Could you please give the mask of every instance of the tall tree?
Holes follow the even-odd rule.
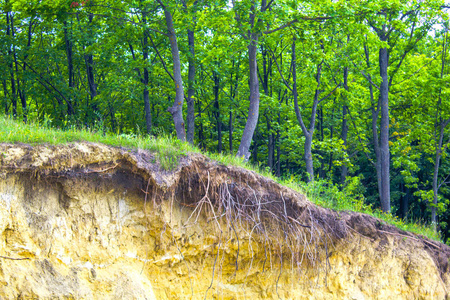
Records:
[[[250,6],[249,14],[244,21],[242,12],[241,14],[242,9],[238,5],[235,0],[232,0],[236,21],[241,30],[241,36],[247,41],[249,74],[249,89],[250,93],[249,98],[249,107],[247,120],[236,156],[243,157],[246,161],[250,156],[249,149],[258,120],[259,114],[259,103],[260,99],[259,86],[259,82],[257,70],[257,47],[259,39],[262,33],[261,28],[262,19],[257,16],[258,12],[260,14],[265,12],[268,9],[267,0],[262,0],[260,5],[256,4],[256,1],[251,1]],[[249,28],[246,30],[243,28]]]
[[[167,109],[172,115],[173,120],[175,127],[178,139],[182,141],[186,141],[186,137],[185,124],[183,116],[184,90],[181,69],[181,65],[180,54],[178,46],[177,37],[174,26],[173,17],[171,12],[170,7],[161,0],[156,0],[160,5],[164,13],[167,32],[166,34],[170,40],[170,44],[173,63],[173,79],[175,86],[176,95],[175,96],[175,100],[172,106]]]
[[[375,86],[379,90],[378,105],[372,107],[373,117],[372,125],[375,151],[377,160],[376,165],[378,183],[381,207],[384,212],[390,212],[391,207],[390,178],[389,124],[389,90],[393,83],[395,76],[400,69],[406,56],[413,50],[415,46],[426,34],[431,27],[437,20],[433,17],[437,14],[431,12],[435,9],[439,10],[440,7],[438,2],[430,2],[425,5],[412,3],[408,1],[402,1],[399,3],[384,3],[372,6],[375,10],[371,13],[365,15],[365,20],[376,34],[379,40],[377,47],[378,51],[379,75],[381,79],[379,86],[373,83],[370,77],[365,75],[371,85]],[[368,47],[366,44],[365,48],[367,61],[369,60]],[[381,115],[378,136],[378,127],[376,123],[379,115]],[[394,67],[389,73],[388,69],[393,63]],[[406,22],[409,26],[403,26]]]

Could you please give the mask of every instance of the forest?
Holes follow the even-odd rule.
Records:
[[[205,151],[235,155],[281,178],[340,187],[364,198],[365,203],[402,219],[428,224],[440,232],[445,242],[450,236],[450,164],[448,160],[450,140],[450,71],[448,6],[441,0],[151,0],[104,1],[86,0],[80,2],[62,0],[0,0],[0,113],[26,123],[33,122],[62,129],[83,128],[123,135],[173,136],[196,146]]]

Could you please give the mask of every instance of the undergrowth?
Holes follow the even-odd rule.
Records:
[[[179,158],[190,153],[201,153],[199,149],[187,143],[182,142],[168,135],[164,135],[157,137],[136,135],[132,134],[122,134],[118,135],[109,133],[102,130],[82,129],[72,127],[65,129],[52,128],[46,124],[31,123],[27,125],[4,116],[0,116],[0,141],[12,143],[39,144],[45,143],[53,145],[77,142],[87,142],[100,143],[112,146],[144,149],[154,152],[162,169],[167,170],[173,169],[177,166]],[[364,197],[357,189],[358,182],[351,182],[342,189],[326,180],[317,180],[309,184],[304,183],[295,177],[281,179],[275,177],[268,171],[251,165],[234,156],[214,153],[203,153],[211,159],[227,165],[242,167],[254,171],[279,183],[306,195],[312,202],[323,207],[341,211],[347,210],[365,213],[381,219],[403,230],[426,236],[434,240],[441,241],[439,234],[433,230],[432,226],[417,222],[402,220],[390,214],[382,213],[379,209],[374,209],[369,205],[365,204]]]
[[[442,240],[438,232],[435,232],[432,226],[425,223],[420,220],[404,220],[392,215],[393,214],[383,212],[379,209],[375,209],[370,205],[366,204],[365,199],[363,194],[354,187],[360,184],[358,177],[352,177],[350,182],[347,182],[347,185],[340,190],[337,186],[325,180],[317,180],[309,184],[300,184],[303,191],[307,196],[309,200],[323,207],[339,211],[352,211],[364,213],[385,221],[387,223],[393,225],[402,230],[411,232],[422,235],[434,240],[442,242]]]

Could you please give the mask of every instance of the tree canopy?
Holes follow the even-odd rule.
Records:
[[[377,0],[373,1],[289,0],[260,0],[205,1],[201,0],[49,1],[0,0],[0,100],[1,112],[26,122],[36,122],[61,128],[83,127],[120,134],[151,135],[173,135],[205,150],[237,155],[271,171],[276,176],[311,182],[324,182],[352,189],[363,197],[366,203],[399,217],[430,223],[447,239],[450,235],[448,206],[450,193],[450,164],[448,160],[450,137],[450,98],[448,8],[443,1]]]

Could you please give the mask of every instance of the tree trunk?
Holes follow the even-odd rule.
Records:
[[[2,82],[4,93],[5,105],[4,103],[5,114],[8,115],[9,113],[8,97],[7,96],[8,93],[7,88],[6,80],[2,80]]]
[[[258,121],[259,113],[259,103],[260,99],[259,88],[259,83],[257,71],[257,62],[256,58],[257,54],[257,50],[258,34],[251,34],[251,38],[250,43],[248,46],[249,66],[249,81],[250,99],[249,111],[247,120],[246,124],[237,154],[238,157],[243,157],[247,161],[250,156],[249,150],[253,135]]]
[[[8,55],[10,58],[9,68],[10,72],[11,90],[11,94],[12,110],[13,118],[17,118],[17,98],[16,87],[14,69],[13,64],[14,56],[13,52],[12,47],[10,44],[8,47]],[[13,26],[13,16],[10,16],[9,12],[6,12],[7,31],[7,35],[12,39],[11,33]]]
[[[318,123],[320,135],[320,141],[323,142],[324,140],[324,129],[323,118],[324,120],[323,113],[323,107],[320,107],[318,113]],[[326,174],[325,170],[325,166],[326,158],[325,159],[326,154],[325,151],[320,150],[320,154],[321,158],[319,159],[320,161],[319,178],[325,178],[325,174]]]
[[[281,148],[280,143],[281,145],[280,136],[280,111],[278,114],[278,125],[276,139],[277,149],[276,170],[276,176],[279,177],[281,176],[281,163],[280,159],[281,153]]]
[[[439,124],[440,129],[438,138],[436,135],[436,130],[434,138],[435,142],[435,162],[433,174],[433,180],[432,184],[433,194],[433,205],[431,205],[431,221],[433,225],[435,231],[436,231],[437,221],[437,214],[438,192],[439,191],[438,180],[440,162],[442,155],[446,150],[448,146],[443,147],[443,142],[445,129],[450,122],[450,118],[443,120],[442,117],[441,107],[442,99],[442,86],[439,89],[439,95],[436,107],[436,117],[435,124]],[[440,79],[442,79],[444,75],[444,71],[447,51],[447,46],[446,42],[447,36],[447,30],[445,33],[442,53],[441,66]]]
[[[145,66],[144,69],[144,76],[143,80],[144,88],[143,92],[144,108],[145,112],[146,128],[146,132],[147,134],[151,134],[152,130],[152,117],[150,105],[149,96],[148,86],[149,80],[149,75],[148,70]],[[146,59],[144,55],[144,60],[148,59],[147,58]]]
[[[319,92],[320,81],[321,75],[322,63],[317,66],[317,70],[316,77],[317,86],[315,92],[312,108],[310,122],[310,127],[311,128],[307,129],[304,123],[298,104],[297,78],[296,71],[296,55],[295,38],[292,45],[292,69],[293,87],[292,89],[294,101],[294,107],[297,119],[301,127],[303,133],[305,137],[304,152],[304,158],[306,166],[306,170],[308,174],[307,182],[310,182],[314,180],[313,158],[312,155],[312,140],[314,135],[317,107],[319,103],[319,99],[318,99],[320,91]]]
[[[149,75],[148,68],[145,66],[148,61],[148,36],[149,32],[146,27],[147,19],[147,13],[144,8],[142,12],[142,20],[144,24],[143,41],[143,59],[144,63],[143,74],[142,82],[144,86],[143,95],[145,115],[146,125],[146,133],[151,135],[152,127],[152,116],[150,106],[149,93],[148,89],[149,79]]]
[[[408,214],[408,210],[410,193],[409,188],[407,188],[403,182],[401,183],[400,184],[400,190],[402,194],[400,204],[400,215],[401,219],[406,220]]]
[[[264,92],[265,95],[269,96],[269,83],[268,85],[269,77],[270,72],[269,74],[270,63],[268,69],[267,58],[267,50],[262,47],[261,46],[263,61],[262,60],[263,69],[262,84]]]
[[[186,99],[187,105],[187,115],[186,120],[187,128],[186,139],[190,144],[194,144],[195,128],[195,102],[194,100],[195,90],[195,40],[194,31],[188,28],[187,31],[189,49],[188,62],[188,95]],[[182,0],[184,11],[188,14],[188,8],[186,0]],[[192,17],[192,21],[195,28],[196,20],[195,13]],[[198,1],[193,2],[194,14]]]
[[[347,147],[348,126],[347,121],[348,107],[345,105],[343,105],[342,114],[342,125],[341,138],[343,142],[344,148],[344,152],[348,154]],[[345,185],[346,179],[348,175],[348,168],[346,163],[343,163],[341,167],[341,179],[340,177],[341,185],[344,186]]]
[[[306,166],[306,170],[308,174],[308,178],[307,181],[310,182],[314,180],[313,157],[312,159],[312,139],[313,135],[311,134],[306,134],[305,137],[304,154],[304,158]]]
[[[159,0],[158,1],[162,6],[164,10],[166,24],[171,47],[171,51],[173,62],[173,75],[176,93],[175,100],[172,106],[167,109],[172,115],[178,139],[182,141],[186,141],[186,135],[185,126],[182,109],[184,100],[184,91],[182,78],[181,73],[181,64],[177,40],[176,34],[174,29],[172,16],[167,7],[164,6],[162,2]]]
[[[378,128],[377,124],[380,110],[380,106],[381,102],[379,97],[376,106],[377,106],[375,109],[375,103],[374,98],[373,87],[371,83],[371,77],[372,76],[368,75],[368,83],[370,95],[371,107],[372,125],[372,137],[374,146],[374,150],[376,157],[375,167],[376,171],[378,192],[381,200],[382,189],[381,176],[381,153],[379,140],[378,133]],[[365,44],[364,47],[365,55],[367,67],[370,68],[371,66],[369,53],[368,48]]]
[[[377,180],[378,192],[381,198],[382,189],[381,180],[381,153],[379,144],[377,123],[380,107],[378,101],[378,106],[376,110],[373,106],[372,109],[372,135],[374,145],[374,149],[376,157],[375,167],[376,169]]]
[[[433,188],[433,205],[431,205],[431,221],[434,227],[436,232],[437,216],[438,192],[439,188],[438,183],[438,177],[439,173],[440,161],[442,157],[442,153],[445,152],[446,148],[443,149],[443,140],[446,126],[450,123],[450,118],[444,121],[442,119],[440,122],[440,128],[438,140],[435,151],[435,161],[433,173],[432,190]]]
[[[198,137],[199,139],[199,147],[203,150],[205,150],[204,137],[203,131],[204,133],[203,126],[203,122],[200,122],[199,127]],[[201,120],[202,115],[202,111],[200,105],[197,105],[198,109],[198,116]]]
[[[249,102],[249,111],[247,120],[237,154],[238,157],[242,157],[247,161],[250,155],[249,150],[253,135],[258,122],[259,112],[259,103],[260,99],[258,74],[257,67],[257,46],[260,34],[259,30],[263,27],[263,20],[257,17],[256,6],[256,1],[253,1],[250,10],[248,24],[248,30],[245,38],[248,42],[249,75],[249,89],[250,93]],[[264,13],[268,6],[266,0],[261,0],[260,5],[260,12]],[[236,21],[240,22],[240,14],[235,10]],[[233,6],[235,9],[235,1],[232,0]],[[256,25],[261,25],[257,30]]]
[[[230,102],[234,102],[234,100],[236,96],[236,92],[238,87],[239,79],[239,64],[236,68],[236,72],[234,81],[233,79],[233,71],[235,68],[235,62],[233,58],[232,65],[232,70],[230,76]],[[234,129],[233,122],[234,124],[233,114],[232,110],[233,104],[230,104],[229,119],[229,145],[230,155],[233,155],[234,150],[233,147],[233,133]]]
[[[93,55],[89,53],[84,55],[85,62],[86,66],[86,72],[88,83],[91,102],[92,103],[94,99],[97,95],[97,87],[95,83],[94,72],[93,66],[94,64],[93,59]],[[92,23],[94,15],[91,12],[88,17],[89,23]],[[96,110],[95,104],[94,106],[94,110]]]
[[[17,59],[17,55],[14,44],[13,45],[13,56],[16,73],[16,81],[17,93],[21,101],[22,111],[23,120],[26,124],[27,120],[27,107],[26,100],[25,91],[24,87],[21,87],[21,85],[19,73],[19,64]],[[15,37],[15,33],[14,29],[13,18],[11,18],[11,33],[13,40]],[[24,74],[21,75],[24,76]]]
[[[347,94],[344,99],[345,103],[343,106],[342,113],[342,125],[341,138],[343,142],[344,148],[344,152],[348,155],[347,145],[348,127],[347,121],[348,107],[346,104],[347,100]],[[348,175],[348,168],[346,163],[343,163],[341,167],[341,185],[344,186],[345,184],[346,178]],[[348,69],[349,68],[345,67],[343,76],[344,82],[344,88],[348,93]]]
[[[218,153],[222,153],[222,125],[220,112],[219,99],[219,87],[220,89],[219,82],[219,78],[218,74],[214,71],[213,70],[214,86],[214,115],[216,119],[216,127],[218,136],[217,137],[218,141],[218,145],[217,149]]]
[[[254,133],[253,137],[252,160],[255,165],[258,161],[258,148],[259,144],[258,137],[259,136],[258,127],[256,127],[255,134]]]
[[[229,152],[231,156],[233,153],[233,114],[231,109],[230,108],[229,115]]]
[[[389,109],[388,94],[389,90],[388,79],[388,70],[389,60],[387,48],[381,48],[379,52],[380,74],[382,81],[380,88],[380,107],[381,111],[380,134],[380,156],[381,178],[381,191],[380,198],[382,211],[387,213],[390,212],[390,178],[389,169],[390,165],[389,140]]]
[[[28,117],[27,99],[26,94],[26,82],[23,78],[22,81],[22,89],[18,88],[19,93],[19,96],[21,100],[23,119],[24,122],[27,123]],[[25,76],[26,68],[26,61],[28,57],[28,52],[31,46],[32,35],[33,23],[34,17],[31,17],[29,21],[27,35],[27,45],[25,53],[23,58],[22,71],[23,77]],[[18,66],[17,58],[15,58],[16,66],[17,70]],[[17,78],[18,83],[18,87],[19,87],[19,78]]]
[[[437,214],[438,194],[438,174],[441,155],[439,151],[437,151],[436,154],[435,159],[435,163],[433,173],[432,190],[433,188],[433,201],[431,207],[431,222],[434,228],[434,231],[436,231],[437,218]]]
[[[189,57],[188,78],[188,86],[187,109],[187,141],[192,144],[194,143],[195,123],[195,105],[194,98],[195,90],[194,86],[195,82],[195,50],[194,45],[195,47],[194,31],[188,29],[188,41],[190,53]]]
[[[93,66],[93,55],[91,54],[86,54],[84,56],[86,67],[89,90],[91,100],[93,100],[97,95],[97,88],[95,82]]]
[[[274,135],[275,134],[271,133],[271,121],[269,117],[267,115],[266,117],[267,126],[268,134],[268,167],[269,167],[271,172],[273,172],[274,164]]]
[[[67,111],[68,116],[70,116],[74,114],[73,103],[72,99],[74,84],[74,80],[73,59],[73,46],[72,37],[70,36],[69,35],[67,27],[67,23],[68,22],[64,21],[64,31],[65,47],[67,59],[68,71],[68,79],[70,94]]]

